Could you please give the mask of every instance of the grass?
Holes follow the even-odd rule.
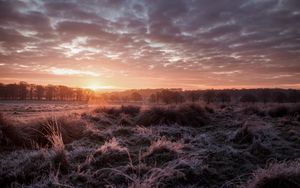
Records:
[[[153,107],[147,110],[141,112],[138,118],[137,123],[139,125],[145,126],[160,125],[169,125],[178,124],[182,126],[187,126],[200,127],[206,125],[209,120],[208,116],[206,112],[201,106],[193,104],[186,104],[182,105],[176,106],[156,107]]]
[[[174,106],[153,106],[148,108],[140,109],[125,106],[106,111],[89,112],[79,115],[52,117],[23,121],[14,119],[6,114],[0,115],[0,187],[130,187],[138,187],[145,188],[160,187],[164,188],[203,187],[213,188],[220,187],[236,187],[240,186],[250,188],[288,186],[298,186],[299,160],[300,152],[298,139],[293,139],[292,134],[296,138],[300,129],[295,121],[298,113],[298,106],[285,105],[288,109],[288,113],[282,117],[274,118],[268,115],[268,110],[279,106],[274,105],[265,107],[266,116],[260,116],[255,107],[247,109],[247,113],[239,106],[230,105],[231,110],[221,109],[216,107],[208,109],[197,104],[183,104]],[[279,162],[264,169],[256,170],[265,166],[275,157]],[[97,121],[92,120],[97,117]]]
[[[133,105],[123,106],[123,105],[120,107],[103,107],[97,108],[93,111],[96,113],[103,113],[114,116],[119,116],[121,114],[126,114],[132,116],[136,116],[140,111],[140,107],[138,106],[131,106]]]
[[[48,146],[52,146],[56,140],[50,140],[49,138],[53,136],[53,131],[59,131],[63,143],[70,143],[75,140],[85,137],[88,129],[88,125],[84,122],[79,119],[66,117],[63,116],[58,118],[54,117],[46,118],[42,120],[36,119],[24,123],[24,122],[13,121],[9,119],[5,119],[2,114],[2,118],[0,115],[0,127],[1,131],[4,136],[1,140],[5,140],[6,144],[12,144],[16,146],[27,147],[31,147],[42,146],[40,147]]]
[[[241,187],[246,188],[296,188],[300,187],[300,162],[298,161],[291,161],[293,162],[288,162],[274,163],[270,165],[265,169],[260,169],[254,172],[252,177],[246,184]]]

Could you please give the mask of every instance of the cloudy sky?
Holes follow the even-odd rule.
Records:
[[[179,87],[187,89],[222,88],[284,87],[289,88],[300,88],[300,0],[144,0],[75,0],[57,1],[26,0],[20,1],[6,0],[0,0],[0,82],[10,83],[22,80],[30,83],[51,84],[61,84],[84,87],[95,86],[106,88],[124,89],[129,88],[142,88]]]

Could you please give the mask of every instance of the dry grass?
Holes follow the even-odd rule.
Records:
[[[241,182],[248,182],[242,186],[248,188],[259,187],[275,187],[279,185],[287,187],[298,186],[299,162],[280,163],[263,170],[256,171],[258,167],[266,166],[267,162],[275,158],[279,161],[299,159],[300,154],[298,134],[299,124],[291,124],[290,118],[295,121],[298,111],[298,107],[286,105],[289,109],[287,116],[279,119],[269,116],[251,115],[257,113],[257,109],[249,109],[249,115],[242,110],[241,106],[230,105],[231,110],[216,108],[212,112],[196,104],[182,104],[184,105],[154,107],[138,112],[137,108],[125,107],[116,108],[118,112],[108,110],[104,112],[88,112],[84,115],[43,118],[39,120],[25,121],[18,121],[0,115],[0,187],[126,187],[137,188],[172,187],[176,188],[191,187],[206,187],[210,188],[223,187],[237,187]],[[254,173],[253,178],[247,181],[249,174]],[[145,120],[146,124],[135,123]],[[89,118],[98,118],[96,122]],[[277,107],[271,104],[268,108]],[[111,122],[105,124],[105,120]]]
[[[87,135],[88,125],[79,119],[67,117],[60,117],[58,118],[54,117],[46,118],[42,120],[32,120],[29,122],[21,122],[11,121],[10,119],[6,119],[2,116],[0,119],[0,127],[1,131],[4,136],[3,140],[5,140],[7,144],[12,144],[16,146],[34,147],[39,146],[43,147],[44,146],[53,146],[53,141],[48,138],[53,136],[53,131],[59,130],[63,143],[70,143],[75,140],[77,140]]]
[[[140,113],[140,116],[138,117],[137,124],[140,125],[144,126],[159,125],[169,125],[178,124],[182,126],[189,126],[200,127],[206,124],[209,120],[209,119],[205,111],[201,106],[193,104],[186,104],[182,105],[176,106],[156,107],[153,107]]]
[[[253,177],[246,183],[247,184],[240,187],[247,188],[299,188],[300,186],[300,161],[294,161],[292,162],[288,162],[274,163],[270,165],[265,169],[260,169],[256,171],[253,173]]]
[[[266,115],[265,111],[260,108],[262,107],[252,105],[250,106],[248,106],[243,109],[243,112],[247,115],[255,115],[253,114],[260,116],[264,116]]]
[[[176,159],[180,153],[182,153],[183,144],[175,142],[172,142],[163,137],[158,140],[154,141],[149,147],[146,152],[142,155],[142,158],[147,164],[156,166],[157,165],[162,165],[169,161]]]
[[[93,111],[96,113],[103,113],[114,116],[119,116],[121,114],[125,114],[129,115],[134,116],[138,115],[140,111],[140,107],[138,106],[131,106],[133,105],[123,106],[123,105],[120,107],[103,107],[97,108]]]

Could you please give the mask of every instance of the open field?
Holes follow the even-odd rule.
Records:
[[[1,103],[0,134],[0,186],[5,187],[144,187],[244,187],[250,188],[285,187],[300,187],[300,106],[296,104],[274,104],[270,105],[256,104],[241,105],[221,104],[202,105],[189,103],[185,104],[142,107],[136,106],[107,106],[97,107],[84,104],[56,103],[50,103]]]

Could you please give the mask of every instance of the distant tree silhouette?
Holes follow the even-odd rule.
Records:
[[[149,98],[149,102],[152,103],[157,103],[158,102],[157,99],[157,95],[155,94],[151,94]]]
[[[216,95],[215,91],[213,90],[208,90],[203,93],[203,98],[206,103],[209,104],[212,102],[214,102]]]
[[[260,98],[265,105],[269,100],[270,102],[271,94],[270,90],[266,89],[262,89],[264,90],[260,90],[258,94],[259,98],[259,100]]]
[[[83,93],[82,89],[76,89],[76,100],[78,101],[82,101],[83,97]]]
[[[136,101],[142,101],[143,99],[141,95],[137,92],[133,92],[131,95],[131,100]]]
[[[296,90],[288,90],[287,99],[288,101],[294,103],[298,103],[300,100],[300,92]]]
[[[227,93],[228,92],[223,91],[219,92],[216,96],[219,100],[219,101],[223,103],[228,102],[232,101],[231,100],[231,96]]]
[[[123,102],[128,102],[129,101],[129,97],[126,95],[127,96],[123,96],[121,97]]]
[[[55,97],[56,87],[51,85],[48,85],[46,88],[46,99],[50,101],[55,100]]]
[[[72,88],[65,86],[60,86],[50,85],[46,86],[31,84],[26,83],[21,81],[17,84],[4,84],[0,83],[0,99],[9,100],[44,100],[62,100],[64,101],[69,100],[75,101],[75,100],[79,101],[88,100],[92,97],[93,97],[93,93],[91,90],[78,88]]]
[[[287,100],[287,96],[284,92],[280,91],[276,91],[278,92],[274,92],[273,96],[274,94],[274,102],[281,103],[285,102]]]
[[[39,85],[37,85],[36,88],[35,93],[36,91],[36,95],[38,100],[42,100],[43,96],[44,96],[45,88],[43,86]]]
[[[243,95],[240,100],[242,102],[253,103],[257,102],[257,99],[255,95],[250,93],[247,93]]]
[[[116,102],[120,100],[120,97],[118,95],[114,94],[113,95],[109,95],[111,96],[109,97],[111,101]]]
[[[21,100],[25,100],[27,97],[27,90],[28,84],[25,82],[20,82],[19,85],[19,97],[20,95],[19,99]]]
[[[200,97],[200,93],[197,91],[189,91],[187,95],[188,99],[192,102],[194,102],[198,101]]]
[[[34,96],[34,85],[33,84],[29,84],[28,87],[28,91],[29,99],[32,100],[33,100]]]

